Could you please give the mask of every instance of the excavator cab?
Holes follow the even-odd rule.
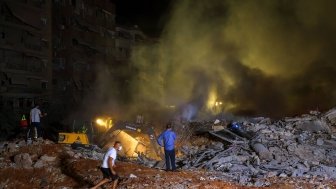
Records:
[[[120,121],[115,123],[101,136],[99,142],[98,140],[98,145],[102,148],[106,147],[110,143],[114,140],[119,137],[120,139],[118,140],[122,140],[127,141],[128,145],[133,147],[130,151],[134,150],[134,153],[138,153],[137,150],[138,145],[145,146],[145,148],[149,149],[151,149],[147,151],[153,151],[157,157],[163,159],[163,154],[160,147],[157,143],[157,137],[152,126],[148,124],[144,123],[134,123],[122,121]],[[131,137],[137,135],[148,136],[149,145],[137,140],[133,137]],[[133,144],[136,143],[138,144]]]

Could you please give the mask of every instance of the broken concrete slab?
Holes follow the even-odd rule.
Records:
[[[29,154],[27,153],[21,153],[23,154],[19,154],[15,156],[14,157],[14,161],[17,168],[31,168],[33,163]]]
[[[45,155],[44,155],[40,157],[41,160],[47,162],[52,162],[56,160],[56,157]]]
[[[266,146],[260,143],[253,143],[255,144],[251,144],[252,148],[256,153],[257,151],[257,153],[260,158],[260,159],[269,160],[273,159],[272,157],[272,153],[265,147]]]

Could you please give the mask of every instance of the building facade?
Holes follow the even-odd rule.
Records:
[[[131,58],[131,52],[134,47],[144,42],[147,38],[137,25],[136,25],[132,27],[121,26],[117,26],[116,28],[115,53],[116,59],[117,61],[126,62]]]
[[[115,4],[109,0],[55,0],[53,2],[53,91],[53,96],[54,102],[66,109],[74,105],[79,104],[88,92],[94,90],[94,83],[96,79],[98,70],[101,65],[108,64],[113,64],[115,61],[114,51],[115,47]]]
[[[51,1],[45,0],[0,0],[0,6],[1,10],[0,15],[0,76],[1,80],[0,97],[0,106],[12,108],[20,112],[25,112],[33,106],[37,102],[42,103],[47,102],[50,95],[51,71]]]
[[[121,91],[115,92],[123,96],[127,91],[128,80],[134,71],[129,64],[133,47],[146,41],[146,37],[137,26],[128,27],[122,26],[116,26],[115,4],[113,0],[0,0],[0,76],[1,80],[0,95],[0,107],[9,107],[20,113],[26,113],[34,104],[46,102],[56,111],[47,113],[51,114],[55,113],[66,114],[82,103],[85,96],[90,92],[94,92],[98,74],[103,68],[107,68],[113,81],[117,83],[115,88]],[[61,119],[63,117],[49,116]]]

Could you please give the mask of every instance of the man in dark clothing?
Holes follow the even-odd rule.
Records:
[[[176,136],[175,132],[172,131],[172,127],[170,123],[166,125],[166,131],[160,134],[157,141],[160,146],[164,147],[165,154],[166,168],[167,171],[171,170],[174,171],[176,170],[175,159],[175,144]]]

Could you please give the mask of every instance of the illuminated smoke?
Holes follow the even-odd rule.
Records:
[[[134,105],[142,109],[152,109],[174,105],[178,107],[184,104],[189,104],[204,111],[213,111],[213,107],[216,101],[223,102],[219,110],[248,115],[264,115],[279,116],[304,112],[315,108],[324,109],[334,106],[336,101],[335,79],[336,69],[334,50],[336,46],[336,23],[334,19],[336,15],[336,1],[328,0],[215,0],[208,1],[199,0],[181,0],[175,2],[168,22],[158,44],[140,46],[133,50],[132,63],[139,71],[137,77],[132,81]]]

